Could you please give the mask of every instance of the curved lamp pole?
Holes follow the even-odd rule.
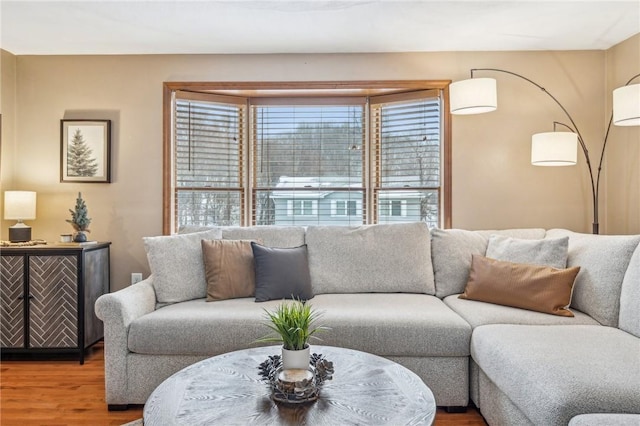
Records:
[[[613,119],[613,110],[609,121],[605,135],[596,175],[594,174],[589,153],[581,133],[574,120],[565,107],[560,102],[560,101],[542,86],[528,78],[517,73],[506,70],[493,68],[477,68],[470,71],[472,80],[476,71],[493,71],[508,74],[519,78],[533,85],[542,91],[552,99],[561,109],[569,120],[570,125],[559,122],[554,122],[554,131],[556,125],[560,125],[575,133],[585,158],[588,169],[592,192],[593,212],[593,218],[592,231],[594,235],[599,233],[598,209],[599,195],[599,188],[600,176],[604,154]],[[634,79],[640,77],[640,73],[628,80],[625,86],[630,84]],[[495,108],[488,108],[485,104],[481,112],[486,112]],[[468,110],[465,114],[469,114]]]

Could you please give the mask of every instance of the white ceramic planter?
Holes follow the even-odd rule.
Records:
[[[284,370],[295,369],[308,369],[310,362],[310,347],[308,344],[305,349],[299,350],[288,350],[283,347],[282,350],[282,356],[283,368]]]

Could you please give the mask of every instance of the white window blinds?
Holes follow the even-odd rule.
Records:
[[[439,225],[441,151],[441,103],[437,91],[424,91],[408,94],[376,97],[372,102],[373,137],[375,146],[375,171],[374,202],[377,206],[377,222],[383,223],[425,220],[431,228]]]
[[[440,226],[442,202],[442,128],[443,119],[441,91],[432,90],[368,97],[353,96],[305,98],[301,97],[275,98],[265,97],[249,98],[203,93],[174,91],[172,116],[171,177],[171,230],[214,225],[310,225],[323,224],[346,225],[424,221],[431,227]]]
[[[364,113],[364,99],[357,98],[357,104],[332,104],[325,99],[323,105],[305,105],[302,99],[291,105],[270,104],[266,100],[252,107],[254,151],[254,213],[258,225],[276,224],[305,225],[326,223],[337,224],[363,224],[362,209],[359,214],[341,215],[332,214],[337,203],[362,202],[364,191],[363,175]]]
[[[175,102],[174,136],[175,150],[175,192],[177,212],[176,220],[179,228],[185,226],[240,225],[242,220],[243,192],[243,174],[242,165],[245,106],[240,103],[226,103],[189,98],[186,94],[187,99],[177,98]]]

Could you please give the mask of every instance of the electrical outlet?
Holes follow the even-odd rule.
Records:
[[[142,273],[132,273],[131,276],[131,284],[135,284],[143,280],[143,278]]]

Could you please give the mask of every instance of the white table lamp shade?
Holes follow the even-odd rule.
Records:
[[[450,110],[452,114],[462,115],[479,114],[493,111],[497,109],[497,97],[496,80],[492,78],[473,78],[465,80],[459,81],[450,84],[449,88],[450,92]]]
[[[32,220],[36,218],[36,192],[30,191],[5,191],[4,196],[4,218],[7,220]]]
[[[577,135],[571,132],[549,132],[545,133],[540,133],[532,135],[531,164],[538,166],[564,166],[575,165],[577,162],[577,146],[578,142]]]
[[[613,124],[620,126],[640,126],[640,84],[634,84],[618,88],[613,91]]]

